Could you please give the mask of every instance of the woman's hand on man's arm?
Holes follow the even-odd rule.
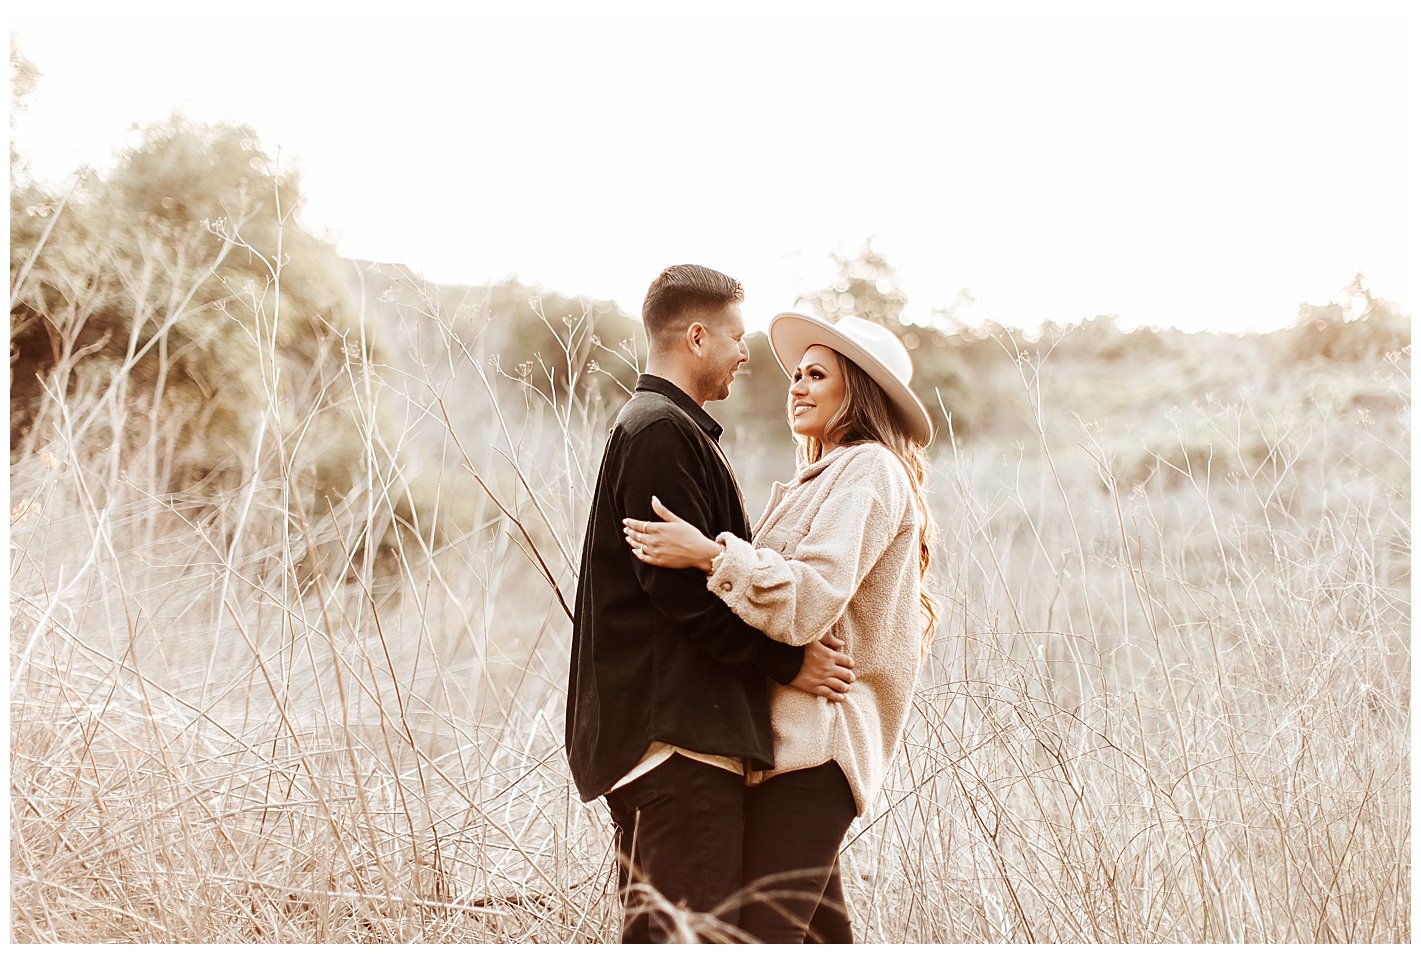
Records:
[[[628,518],[623,519],[626,540],[637,559],[647,564],[670,569],[697,568],[708,574],[712,571],[713,559],[722,552],[723,546],[707,537],[693,525],[677,516],[654,495],[651,499],[652,508],[662,521],[645,521]]]
[[[723,545],[708,538],[689,522],[683,520],[653,496],[650,504],[661,521],[646,521],[624,518],[624,533],[634,555],[645,564],[671,569],[696,567],[709,575],[715,557],[722,551]],[[822,639],[806,645],[800,670],[789,686],[837,702],[843,701],[854,680],[852,657],[842,652],[845,642],[832,634],[826,634]]]

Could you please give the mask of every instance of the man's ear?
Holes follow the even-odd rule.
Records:
[[[699,322],[691,322],[686,331],[686,341],[688,349],[699,358],[703,353],[703,343],[708,334],[706,326]]]

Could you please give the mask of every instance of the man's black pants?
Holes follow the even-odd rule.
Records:
[[[676,941],[673,922],[659,902],[650,903],[628,885],[647,882],[673,904],[683,904],[692,911],[709,912],[725,924],[737,925],[739,915],[737,893],[742,884],[742,839],[744,828],[746,789],[743,776],[676,754],[652,771],[604,796],[616,827],[620,887],[625,909],[621,939],[624,943]]]

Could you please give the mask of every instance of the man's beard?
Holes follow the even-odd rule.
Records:
[[[708,373],[697,381],[698,390],[703,401],[716,401],[726,399],[730,393],[730,371],[724,370],[716,373]]]

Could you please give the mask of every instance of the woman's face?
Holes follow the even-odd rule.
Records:
[[[799,364],[792,374],[789,391],[790,421],[793,432],[802,438],[813,438],[821,442],[827,451],[835,446],[825,435],[825,429],[845,400],[845,384],[840,355],[824,345],[813,345],[806,350]]]

